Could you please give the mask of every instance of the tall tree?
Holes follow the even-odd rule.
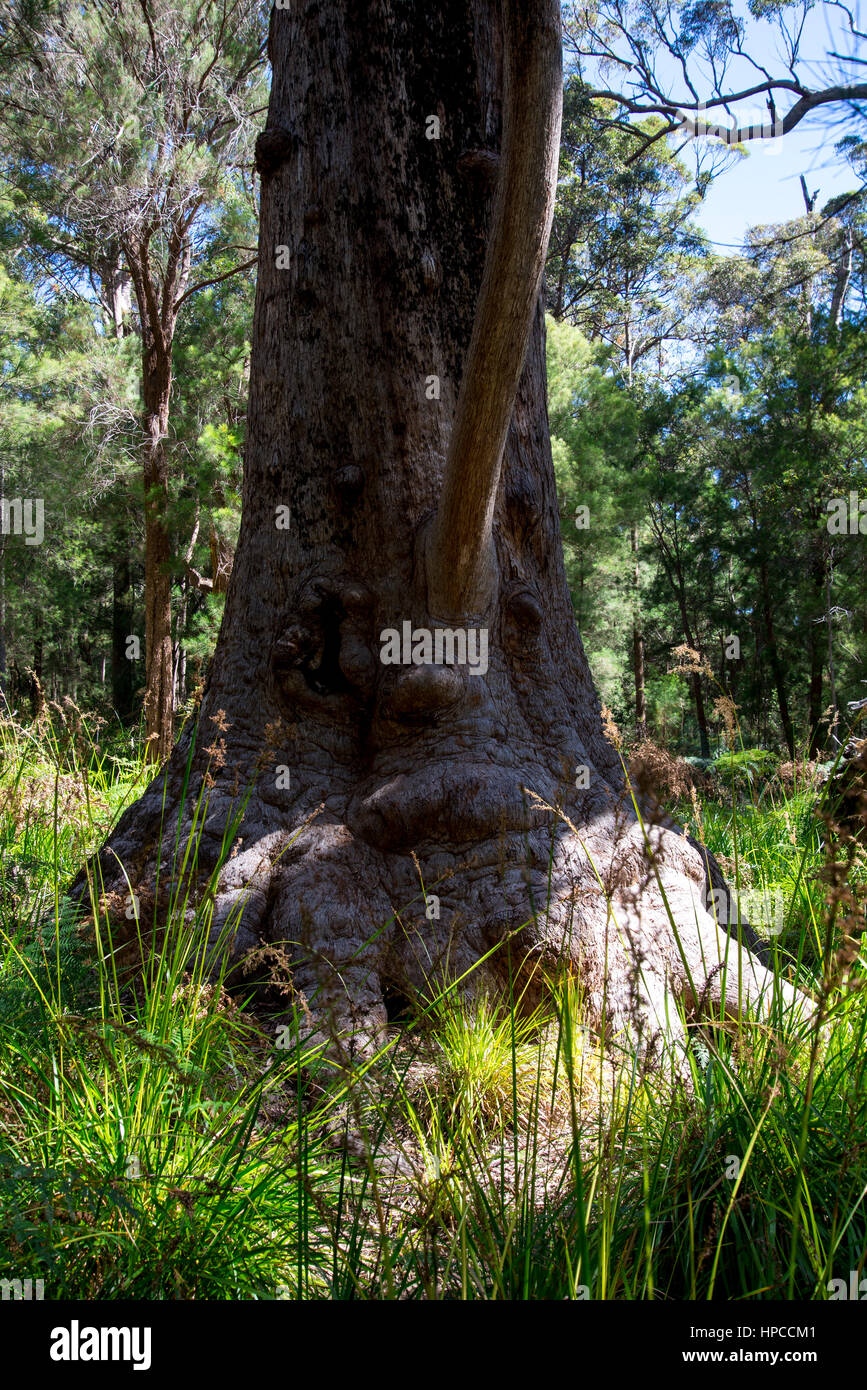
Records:
[[[614,103],[616,119],[658,117],[663,125],[638,137],[639,149],[648,148],[667,133],[681,142],[708,137],[728,149],[756,140],[780,138],[810,118],[845,121],[853,110],[862,117],[867,95],[863,54],[864,35],[851,8],[833,0],[751,0],[746,12],[730,0],[592,0],[571,0],[565,6],[567,47],[575,69],[595,100]],[[824,60],[817,62],[805,21],[814,8],[823,11],[828,47]]]
[[[34,252],[77,275],[98,280],[100,297],[120,334],[131,283],[137,307],[141,342],[142,439],[141,454],[145,524],[146,675],[145,717],[153,758],[164,758],[171,748],[173,720],[172,569],[169,436],[174,342],[180,309],[200,287],[253,262],[248,249],[236,243],[244,221],[232,208],[231,180],[238,185],[251,140],[251,117],[264,104],[264,12],[261,0],[141,0],[138,5],[106,4],[91,0],[81,6],[15,0],[0,22],[0,112],[10,170],[37,210],[31,225]],[[214,215],[219,202],[230,209],[227,216]],[[222,253],[222,266],[213,271],[215,253]]]
[[[691,283],[704,251],[704,237],[691,218],[710,182],[710,170],[700,171],[693,182],[666,142],[657,142],[642,151],[638,148],[642,135],[660,128],[659,119],[628,127],[611,119],[612,103],[592,101],[586,86],[573,76],[564,91],[564,118],[556,209],[547,266],[548,302],[551,313],[578,326],[592,341],[601,340],[614,347],[628,381],[645,358],[658,362],[667,345],[696,336],[699,327],[691,313]]]
[[[295,988],[315,997],[315,1012],[350,1022],[357,1038],[383,1026],[389,990],[427,989],[442,973],[491,981],[511,964],[525,982],[564,961],[581,974],[591,1019],[608,1034],[627,1028],[647,1046],[679,1027],[671,996],[740,1008],[770,986],[768,973],[744,950],[739,971],[718,968],[731,944],[704,909],[705,869],[699,852],[678,834],[659,829],[649,861],[601,715],[572,614],[562,556],[544,390],[544,317],[538,292],[553,204],[561,91],[558,0],[447,0],[408,6],[389,0],[345,0],[273,11],[269,43],[274,76],[267,126],[257,145],[263,196],[241,531],[216,655],[194,735],[185,732],[165,772],[123,819],[98,861],[107,909],[126,899],[125,863],[143,908],[161,920],[173,874],[167,847],[155,902],[161,822],[166,806],[182,837],[192,827],[183,789],[211,783],[197,861],[201,872],[218,856],[231,806],[250,788],[243,821],[217,895],[216,928],[242,910],[234,945],[241,954],[261,940],[291,942]],[[434,631],[449,631],[452,653],[432,648]]]

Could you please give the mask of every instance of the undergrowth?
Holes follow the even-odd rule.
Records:
[[[742,889],[783,899],[783,918],[769,916],[769,938],[783,967],[820,1000],[819,1024],[784,1015],[729,1031],[690,1026],[691,1045],[667,1068],[648,1070],[628,1049],[602,1045],[584,1024],[579,984],[568,976],[548,980],[540,1008],[442,984],[391,1028],[376,1054],[348,1069],[304,1036],[303,1021],[269,1018],[225,982],[225,952],[206,952],[212,909],[177,893],[166,937],[151,943],[138,984],[123,983],[107,926],[84,932],[67,884],[145,781],[145,764],[128,743],[99,745],[80,719],[55,730],[0,729],[0,1279],[43,1279],[47,1299],[699,1299],[827,1298],[832,1279],[865,1274],[867,1167],[867,1013],[860,937],[833,874],[815,785],[683,802],[678,812]],[[851,884],[861,882],[858,855],[848,864]]]

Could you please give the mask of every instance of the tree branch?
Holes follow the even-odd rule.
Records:
[[[174,308],[176,313],[182,303],[192,295],[203,288],[219,283],[251,267],[257,263],[258,255],[250,260],[218,276],[200,281],[188,289],[175,301]]]
[[[493,515],[504,449],[537,303],[554,210],[562,107],[562,56],[559,0],[504,0],[504,109],[500,177],[482,282],[447,455],[443,487],[427,557],[429,611],[443,617],[477,612],[487,606],[494,588]]]
[[[690,136],[703,135],[717,136],[730,145],[736,145],[755,138],[771,138],[788,134],[793,129],[814,109],[828,104],[841,102],[846,103],[867,99],[867,82],[845,86],[834,86],[815,92],[805,92],[783,117],[768,125],[753,125],[731,128],[721,125],[714,126],[705,121],[685,117],[679,128],[684,129]],[[780,86],[792,84],[766,84],[765,90]]]

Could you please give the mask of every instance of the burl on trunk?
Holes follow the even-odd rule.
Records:
[[[241,961],[263,943],[289,942],[294,982],[318,1013],[368,1039],[386,1022],[386,999],[468,971],[467,986],[502,978],[508,959],[523,979],[573,968],[580,976],[591,1021],[610,1035],[624,1029],[646,1048],[679,1028],[673,997],[694,1008],[768,1001],[772,977],[707,914],[702,857],[677,829],[643,831],[626,793],[619,757],[603,734],[600,710],[572,612],[562,558],[546,408],[543,311],[539,291],[555,186],[562,83],[557,0],[309,0],[272,13],[270,48],[274,79],[267,125],[257,145],[262,207],[242,525],[220,638],[198,720],[190,787],[179,813],[192,733],[182,736],[162,776],[124,817],[98,860],[106,889],[126,894],[118,858],[150,911],[162,822],[164,897],[179,817],[181,841],[202,778],[211,780],[199,863],[214,864],[231,810],[252,786],[235,849],[221,876],[213,930],[241,912],[233,950]]]

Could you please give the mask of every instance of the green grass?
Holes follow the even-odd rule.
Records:
[[[547,1004],[530,1017],[507,999],[461,1000],[448,982],[394,1027],[377,1055],[347,1074],[311,1049],[276,1047],[277,1029],[207,975],[204,954],[211,909],[188,901],[196,844],[183,845],[170,934],[148,954],[137,989],[122,985],[109,933],[82,934],[63,888],[143,783],[144,767],[128,746],[95,748],[84,730],[35,733],[5,725],[0,738],[0,1278],[43,1279],[46,1298],[265,1299],[698,1299],[826,1298],[829,1280],[865,1272],[867,1167],[867,995],[834,974],[841,927],[824,902],[822,826],[809,791],[753,790],[748,801],[713,799],[680,810],[743,885],[785,894],[784,950],[813,978],[823,999],[823,1032],[789,1017],[728,1032],[695,1029],[682,1074],[645,1071],[633,1057],[607,1055],[584,1026],[575,983],[552,981]]]
[[[770,791],[762,799],[742,802],[707,800],[696,813],[688,802],[679,808],[688,829],[699,837],[716,857],[733,887],[743,894],[746,915],[768,939],[775,939],[783,950],[816,966],[822,959],[826,885],[820,877],[827,861],[822,847],[825,828],[816,810],[817,791],[803,790],[787,795]]]

